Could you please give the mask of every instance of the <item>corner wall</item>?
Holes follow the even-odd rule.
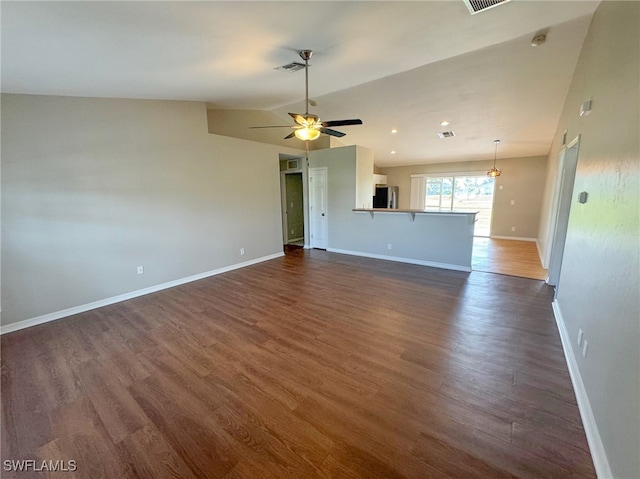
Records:
[[[599,478],[634,479],[640,477],[640,141],[640,33],[640,2],[603,1],[595,13],[581,53],[550,152],[548,172],[538,242],[545,253],[550,247],[548,235],[552,212],[551,201],[563,133],[566,128],[568,141],[581,134],[579,154],[566,242],[555,306],[561,331],[566,334],[565,349],[579,384],[583,385],[582,398],[578,387],[578,399],[589,408],[581,408]],[[586,358],[582,357],[575,342],[580,328],[589,344]],[[587,100],[592,100],[592,112],[587,116],[579,117],[580,105]],[[578,203],[576,197],[581,190],[589,194],[586,204]]]
[[[207,272],[281,253],[282,247],[278,153],[299,153],[293,149],[208,134],[206,104],[190,102],[100,99],[2,94],[2,326],[7,325]],[[135,268],[144,265],[144,274],[138,275]]]

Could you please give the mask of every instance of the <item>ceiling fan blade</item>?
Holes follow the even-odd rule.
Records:
[[[297,124],[303,125],[305,121],[305,119],[302,115],[294,113],[288,113],[294,120]]]
[[[293,132],[291,133],[285,137],[284,136],[285,141],[287,139],[293,138],[295,136],[295,132]]]
[[[322,126],[326,127],[339,126],[359,125],[363,124],[362,120],[358,119],[350,119],[346,120],[326,121],[322,122]]]
[[[338,137],[342,137],[346,135],[345,133],[331,129],[327,128],[320,128],[320,131],[323,133],[333,136]]]
[[[275,126],[254,126],[248,127],[251,129],[273,128],[292,128],[292,126],[290,125],[279,125]]]
[[[317,115],[306,113],[304,115],[292,113],[288,113],[294,120],[298,125],[305,126],[309,124],[315,123],[320,119]]]

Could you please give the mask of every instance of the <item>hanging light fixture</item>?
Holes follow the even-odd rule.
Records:
[[[302,122],[301,128],[295,130],[294,135],[301,140],[307,141],[311,141],[316,139],[320,136],[322,125],[317,118],[313,115],[307,114]]]
[[[500,141],[501,140],[497,139],[493,141],[495,145],[494,158],[493,167],[487,172],[487,176],[494,179],[500,176],[502,171],[496,168],[497,148]]]
[[[305,62],[305,101],[306,113],[303,117],[303,119],[300,124],[303,128],[296,129],[294,133],[297,138],[304,141],[312,141],[316,139],[320,136],[320,130],[323,126],[316,115],[310,115],[308,111],[310,102],[309,97],[309,86],[308,76],[309,60],[311,57],[313,52],[310,50],[304,50],[298,53]]]
[[[327,121],[323,121],[316,115],[309,113],[309,106],[317,106],[316,102],[309,99],[309,60],[313,54],[313,50],[302,50],[297,52],[304,61],[304,65],[297,63],[288,64],[278,68],[290,71],[297,71],[301,65],[305,71],[305,114],[289,113],[295,122],[294,125],[255,126],[249,128],[280,128],[285,127],[295,130],[285,137],[284,140],[295,137],[308,143],[319,138],[321,133],[336,137],[342,137],[346,134],[333,129],[330,127],[339,126],[361,125],[363,120],[357,119],[351,119]]]

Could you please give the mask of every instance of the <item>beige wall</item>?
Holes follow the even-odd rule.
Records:
[[[206,107],[204,103],[9,95],[2,95],[2,325],[6,325],[280,252],[282,247],[278,153],[296,154],[296,150],[209,134],[207,128]],[[145,267],[143,276],[136,273],[137,264]]]
[[[374,168],[373,151],[369,149],[359,146],[355,146],[356,154],[356,181],[355,190],[356,194],[355,203],[355,208],[371,208],[373,201],[373,172]]]
[[[582,329],[589,344],[587,358],[574,354],[612,473],[612,477],[628,479],[640,477],[640,201],[639,187],[640,177],[640,75],[640,2],[603,1],[596,11],[580,57],[551,149],[539,241],[545,252],[550,245],[547,237],[551,215],[550,204],[563,131],[567,128],[569,140],[581,135],[577,169],[566,244],[558,290],[557,302],[570,342],[575,345],[578,329]],[[592,112],[586,117],[579,117],[580,104],[592,99]],[[589,193],[587,204],[577,204],[576,196],[581,190]]]
[[[528,158],[498,159],[496,166],[502,170],[502,175],[496,179],[491,235],[524,238],[537,238],[546,172],[546,157],[529,157]],[[411,174],[468,173],[486,174],[493,164],[493,160],[484,161],[415,165],[398,167],[376,168],[379,172],[388,176],[388,185],[399,186],[399,208],[410,208]],[[512,226],[516,226],[516,232],[511,231]],[[513,199],[515,204],[511,205]]]

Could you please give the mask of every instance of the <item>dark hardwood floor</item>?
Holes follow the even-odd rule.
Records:
[[[470,274],[314,251],[297,250],[282,258],[2,336],[2,461],[26,459],[76,461],[76,473],[3,472],[2,477],[159,478],[436,478],[596,478],[551,309],[552,290],[541,281],[477,272]]]

